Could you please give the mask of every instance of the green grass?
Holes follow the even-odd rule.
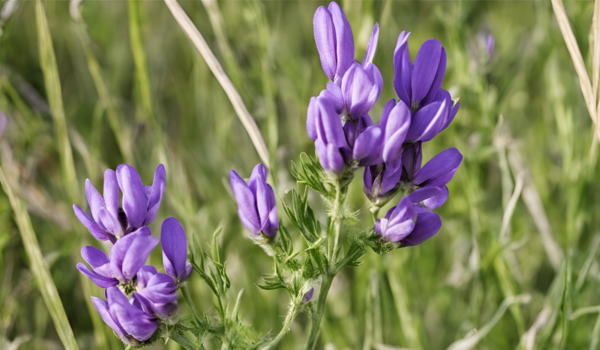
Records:
[[[597,145],[577,75],[549,2],[479,2],[341,1],[354,30],[358,58],[363,56],[373,22],[381,23],[379,46],[374,62],[384,75],[384,91],[371,116],[377,122],[385,101],[394,97],[392,56],[398,34],[405,29],[412,32],[409,42],[413,58],[423,41],[437,37],[448,51],[448,67],[444,87],[460,98],[461,108],[454,123],[426,147],[425,159],[446,148],[457,147],[466,157],[450,186],[450,199],[439,211],[444,224],[436,237],[417,247],[398,250],[382,258],[369,250],[360,267],[344,269],[332,283],[318,348],[337,349],[596,349],[600,340],[598,238],[600,223],[600,192]],[[82,188],[86,177],[99,187],[104,169],[127,161],[138,169],[144,181],[149,183],[158,162],[167,167],[167,191],[157,219],[150,227],[157,236],[163,219],[175,215],[208,251],[213,231],[224,228],[218,242],[232,283],[227,299],[232,306],[243,287],[239,316],[258,333],[279,333],[290,299],[285,291],[264,291],[254,285],[272,271],[272,260],[245,236],[227,180],[231,167],[247,177],[260,158],[229,99],[198,52],[162,1],[83,1],[80,21],[71,20],[68,1],[20,2],[11,17],[3,24],[0,39],[0,109],[10,117],[7,130],[0,140],[0,162],[14,195],[7,191],[0,192],[0,349],[22,342],[20,349],[74,348],[64,314],[80,349],[123,349],[120,343],[89,306],[89,295],[102,296],[102,291],[81,277],[75,268],[82,245],[98,244],[73,216],[71,204],[87,207]],[[297,187],[288,171],[301,152],[314,153],[313,146],[304,129],[309,98],[318,94],[326,82],[312,37],[312,16],[320,1],[182,1],[180,2],[235,85],[265,139],[277,192],[285,202],[291,200],[287,191]],[[565,6],[589,73],[594,70],[590,35],[594,2],[566,2]],[[361,222],[341,229],[344,236],[370,226],[371,220],[358,173],[347,197],[350,207],[360,211]],[[297,316],[279,349],[300,349],[310,329],[306,315]],[[188,289],[198,311],[215,314],[209,288],[194,274]],[[496,50],[491,62],[482,62],[479,32],[495,34]],[[317,196],[309,196],[322,223],[324,205]],[[162,261],[159,249],[149,259],[159,267]],[[180,349],[173,341],[152,349]],[[300,234],[287,225],[296,244],[300,245]],[[181,297],[182,313],[190,313]]]

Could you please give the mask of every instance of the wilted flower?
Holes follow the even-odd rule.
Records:
[[[89,246],[83,247],[81,251],[82,256],[87,263],[91,266],[93,270],[81,263],[77,263],[78,270],[88,277],[96,284],[100,287],[105,288],[119,284],[125,285],[132,281],[140,269],[145,263],[150,253],[158,243],[158,239],[151,236],[150,230],[146,227],[142,227],[136,231],[118,240],[113,247],[108,258],[104,252],[97,248]]]
[[[161,230],[161,243],[163,254],[163,263],[167,275],[171,277],[174,282],[178,285],[186,279],[190,274],[192,269],[192,264],[187,260],[187,240],[185,232],[182,226],[176,218],[168,218],[163,222]]]
[[[160,164],[156,169],[152,186],[144,186],[138,173],[131,165],[123,164],[118,166],[116,172],[110,169],[106,170],[104,177],[104,197],[100,194],[88,179],[85,186],[86,194],[92,216],[87,215],[79,206],[73,205],[75,214],[82,224],[98,239],[102,241],[109,240],[114,243],[117,239],[151,223],[154,219],[159,208],[165,187],[166,177],[164,166]],[[122,207],[120,205],[120,189],[123,194]]]
[[[177,287],[171,277],[165,274],[157,272],[156,268],[150,265],[144,265],[137,274],[137,279],[136,292],[133,293],[133,298],[145,312],[151,315],[155,315],[163,319],[167,319],[173,314],[177,307]]]
[[[106,295],[107,301],[92,296],[93,304],[105,323],[111,327],[124,343],[135,346],[151,338],[158,326],[158,320],[154,317],[143,311],[140,307],[131,304],[127,297],[116,287],[111,287],[106,290]]]
[[[241,220],[245,227],[256,236],[265,235],[271,238],[275,237],[279,227],[279,220],[273,188],[266,182],[267,176],[267,170],[263,164],[258,164],[254,169],[252,173],[248,184],[233,170],[230,171],[230,184],[238,205],[238,213]]]
[[[327,8],[321,6],[316,10],[313,21],[313,26],[316,45],[319,53],[323,70],[326,76],[334,82],[339,82],[354,61],[354,55],[355,51],[352,31],[348,21],[343,11],[337,3],[331,2]]]

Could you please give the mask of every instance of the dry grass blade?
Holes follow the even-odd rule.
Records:
[[[569,52],[579,78],[581,88],[589,114],[595,125],[597,122],[597,115],[596,111],[594,91],[582,56],[572,29],[565,9],[562,0],[552,0],[553,10]],[[597,136],[600,136],[600,135],[597,131]]]
[[[42,4],[41,0],[36,0],[36,20],[38,32],[38,37],[40,64],[43,72],[46,92],[54,124],[61,164],[66,186],[66,191],[72,201],[78,200],[78,188],[71,146],[68,136],[66,119],[63,106],[61,86],[53,46],[44,8]]]
[[[593,42],[592,48],[593,54],[593,74],[592,78],[593,90],[594,101],[599,102],[597,101],[598,91],[598,86],[600,70],[600,9],[600,1],[596,0],[594,5],[594,9],[592,25],[592,29],[593,35],[592,34]]]
[[[503,302],[490,321],[475,333],[465,338],[452,343],[448,348],[448,350],[466,350],[473,349],[492,329],[510,306],[519,303],[529,303],[531,300],[531,296],[527,294],[517,295],[518,296],[507,297]]]
[[[64,345],[65,349],[70,350],[78,349],[76,341],[57,290],[46,264],[38,243],[37,238],[33,230],[29,215],[24,205],[21,201],[13,192],[1,167],[0,169],[0,181],[4,190],[8,197],[14,212],[17,225],[27,254],[30,261],[32,273],[40,290],[44,301],[53,321],[59,337]]]
[[[246,129],[264,165],[270,168],[269,155],[265,142],[259,129],[249,112],[240,95],[218,61],[205,40],[199,31],[176,0],[164,0],[167,6],[178,23],[191,40],[203,57],[211,70],[225,91],[233,106],[239,118]]]

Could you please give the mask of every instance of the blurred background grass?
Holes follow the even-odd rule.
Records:
[[[430,37],[440,39],[448,53],[448,67],[444,87],[461,99],[461,108],[453,124],[425,148],[425,160],[447,147],[458,147],[466,158],[450,186],[451,198],[439,211],[445,223],[436,237],[422,245],[381,257],[369,251],[361,267],[344,270],[334,281],[322,327],[320,349],[445,349],[458,339],[476,334],[479,342],[459,349],[596,349],[600,335],[600,320],[598,306],[600,285],[599,246],[598,150],[575,72],[549,2],[444,1],[341,1],[354,31],[358,58],[363,55],[374,22],[380,22],[381,34],[375,60],[386,82],[380,100],[371,116],[378,121],[384,102],[394,97],[392,56],[398,34],[404,29],[412,32],[409,42],[413,59],[419,46]],[[8,117],[8,127],[1,139],[1,166],[17,198],[26,205],[43,254],[81,349],[121,349],[121,345],[90,307],[89,296],[103,293],[75,270],[82,245],[99,243],[74,219],[71,204],[86,206],[82,188],[85,177],[101,187],[103,169],[127,162],[137,167],[145,183],[151,181],[156,164],[166,164],[168,187],[158,218],[150,227],[157,237],[162,219],[176,215],[189,233],[207,245],[215,228],[224,227],[220,242],[232,282],[231,300],[245,287],[241,313],[258,333],[279,332],[288,300],[285,291],[263,291],[254,285],[272,269],[272,261],[245,237],[228,185],[228,172],[232,167],[247,177],[259,158],[223,90],[162,1],[83,1],[79,12],[66,1],[43,1],[50,36],[40,28],[40,6],[31,1],[10,2],[17,8],[3,24],[0,39],[0,108]],[[314,152],[304,128],[308,101],[326,84],[313,40],[312,15],[322,1],[182,1],[184,7],[223,65],[261,129],[269,149],[277,192],[282,199],[295,184],[288,170],[301,151]],[[64,348],[34,279],[10,200],[5,192],[0,193],[0,349],[59,349]],[[570,1],[565,4],[585,60],[591,63],[590,36],[593,2]],[[371,224],[367,201],[361,191],[361,171],[351,188],[350,205],[361,212],[362,221],[345,232],[363,229]],[[210,290],[194,275],[190,287],[199,311],[212,312]],[[307,318],[299,316],[280,349],[296,349],[306,336]],[[484,37],[493,33],[497,46],[490,60],[485,56]],[[56,66],[47,58],[49,39],[55,52]],[[157,249],[149,262],[161,266],[161,255]],[[524,295],[504,313],[513,296]],[[178,349],[177,343],[152,347]],[[317,209],[324,204],[315,196],[312,201]],[[293,233],[296,245],[301,246],[300,235]]]

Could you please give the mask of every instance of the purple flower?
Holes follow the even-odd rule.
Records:
[[[152,186],[144,186],[138,173],[131,165],[123,164],[118,166],[116,172],[110,169],[106,170],[104,176],[104,197],[100,194],[88,179],[85,186],[86,194],[92,216],[87,215],[79,206],[73,205],[75,214],[80,221],[90,232],[96,238],[102,241],[109,240],[115,244],[117,238],[130,233],[142,227],[149,225],[154,219],[158,210],[165,189],[166,177],[164,166],[160,164],[156,169]],[[120,189],[123,194],[122,206],[120,206]]]
[[[307,128],[309,136],[315,141],[315,145],[320,162],[324,169],[329,173],[335,175],[341,174],[344,170],[351,157],[351,151],[346,140],[341,119],[328,99],[321,96],[311,98],[309,106],[309,117],[307,121]]]
[[[232,190],[238,204],[238,214],[244,226],[255,235],[264,234],[274,239],[279,227],[279,220],[273,188],[266,182],[267,176],[267,170],[263,164],[258,164],[253,171],[248,184],[233,170],[230,171],[230,182]]]
[[[374,141],[371,149],[379,154],[378,163],[365,169],[363,181],[363,190],[370,200],[377,202],[384,200],[394,193],[389,192],[396,188],[400,180],[402,172],[402,162],[403,146],[408,129],[409,130],[411,122],[411,112],[402,100],[397,105],[394,99],[388,102],[384,108],[380,124],[367,129],[364,134],[367,135],[371,128],[380,130],[380,137]]]
[[[0,137],[2,136],[5,130],[7,122],[7,118],[5,114],[1,111],[0,112]]]
[[[434,235],[438,232],[441,226],[441,218],[435,213],[431,212],[417,204],[437,195],[442,191],[440,188],[431,187],[418,190],[403,198],[398,205],[390,209],[384,218],[379,219],[375,224],[374,231],[389,241],[394,242],[399,242],[402,247],[420,244]]]
[[[492,34],[489,34],[486,39],[486,52],[489,60],[493,55],[495,46],[495,42],[494,38]]]
[[[423,43],[417,55],[414,65],[411,61],[409,53],[408,42],[408,38],[410,34],[403,31],[399,36],[394,54],[394,67],[395,71],[394,82],[394,87],[399,97],[413,112],[435,100],[438,92],[442,84],[446,67],[446,53],[440,42],[435,39],[431,39]]]
[[[311,288],[308,292],[307,291],[303,297],[302,301],[303,303],[307,303],[312,300],[312,299],[314,292],[314,288]]]
[[[173,314],[177,307],[177,287],[170,276],[162,273],[157,273],[156,268],[150,265],[144,265],[137,274],[137,280],[136,291],[133,295],[136,304],[147,313],[151,315],[155,315],[163,319],[167,319]]]
[[[150,230],[146,227],[144,227],[118,240],[113,247],[108,258],[104,252],[97,248],[89,246],[83,247],[81,251],[82,256],[87,263],[92,267],[92,270],[80,262],[77,265],[77,269],[92,280],[96,284],[102,288],[106,288],[120,284],[126,284],[132,281],[140,269],[145,263],[150,253],[158,243],[158,239],[151,236]]]
[[[149,339],[154,333],[158,326],[158,320],[145,312],[140,308],[131,304],[127,297],[121,291],[118,287],[111,287],[106,290],[106,295],[107,301],[92,296],[93,304],[105,323],[111,327],[124,343],[135,346]]]
[[[187,256],[187,240],[185,232],[182,226],[176,218],[168,218],[163,222],[161,230],[161,243],[163,254],[163,263],[167,275],[178,285],[190,275],[192,268],[192,266],[190,262],[186,260]]]
[[[354,44],[352,31],[348,21],[343,11],[337,3],[331,2],[328,8],[322,6],[317,9],[314,15],[313,24],[315,40],[324,73],[331,81],[338,82],[342,78],[354,61]]]

